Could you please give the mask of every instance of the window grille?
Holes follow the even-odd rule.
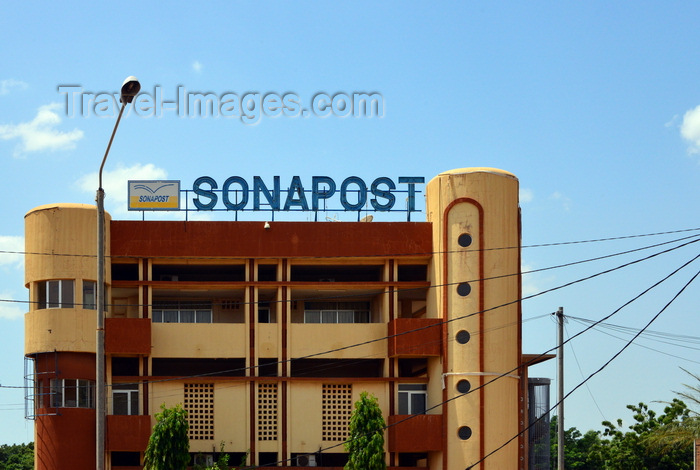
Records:
[[[184,408],[187,413],[187,418],[189,426],[188,436],[190,440],[210,440],[214,439],[214,383],[204,383],[202,384],[184,384]]]
[[[350,437],[349,432],[349,422],[352,411],[352,384],[322,384],[322,440],[340,442],[345,441]]]
[[[278,387],[276,383],[258,383],[258,441],[270,441],[277,440],[278,416]]]

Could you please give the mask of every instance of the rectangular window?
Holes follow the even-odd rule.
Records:
[[[197,310],[195,313],[195,322],[198,323],[211,323],[213,322],[213,318],[212,311],[210,310]]]
[[[51,407],[56,408],[63,407],[63,379],[52,379],[50,383],[51,389]]]
[[[213,314],[211,301],[156,301],[153,306],[152,315],[152,321],[155,323],[213,323]]]
[[[304,323],[370,323],[370,302],[305,302],[304,307]]]
[[[304,313],[304,323],[321,323],[321,312],[318,310],[305,310]]]
[[[195,310],[180,310],[179,314],[180,316],[180,323],[195,323]]]
[[[272,322],[270,306],[270,302],[258,302],[258,323],[270,323]]]
[[[51,379],[51,406],[57,408],[63,407],[78,408],[94,408],[94,384],[92,381],[79,379]]]
[[[138,385],[134,384],[114,384],[112,388],[113,414],[116,415],[138,415],[138,395]]]
[[[426,413],[427,403],[427,384],[399,384],[398,389],[398,397],[399,415],[422,414]]]
[[[87,281],[83,280],[83,309],[96,309],[96,281]]]
[[[57,308],[74,308],[74,280],[52,280],[38,283],[38,309]]]

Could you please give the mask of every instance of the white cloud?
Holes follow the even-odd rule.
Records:
[[[6,95],[10,93],[12,89],[16,89],[23,90],[27,88],[28,86],[26,83],[18,80],[10,79],[6,79],[4,80],[0,80],[0,95]]]
[[[40,107],[35,118],[31,121],[25,123],[0,125],[0,139],[5,140],[19,139],[15,152],[16,157],[30,152],[64,150],[75,149],[76,142],[83,138],[83,131],[77,129],[67,132],[60,131],[55,128],[61,123],[61,119],[57,111],[64,107],[59,103],[52,103]]]
[[[689,144],[688,153],[700,153],[700,105],[690,110],[684,114],[682,123],[680,129],[681,135]]]
[[[668,128],[675,127],[677,126],[678,118],[679,120],[679,115],[675,114],[669,121],[664,124],[664,127]]]
[[[23,254],[25,247],[24,242],[24,238],[20,236],[0,236],[0,265],[7,265],[19,268],[23,268]]]
[[[522,282],[522,294],[523,298],[526,297],[541,293],[548,287],[544,286],[552,286],[556,281],[556,277],[552,275],[548,276],[540,272],[531,272],[539,269],[534,266],[523,261],[521,264]]]
[[[550,199],[551,199],[560,203],[564,210],[569,211],[572,203],[571,200],[560,192],[556,191],[550,195]]]
[[[538,293],[541,289],[537,286],[531,274],[530,276],[524,275],[522,278],[522,296],[524,297]],[[526,273],[533,270],[532,266],[525,264],[521,264],[521,272]]]
[[[520,203],[527,203],[531,202],[534,198],[534,192],[530,189],[525,188],[521,188],[519,191],[519,199]]]
[[[8,292],[4,291],[0,293],[0,319],[17,320],[23,318],[25,311],[25,307],[24,303],[16,302]]]
[[[116,213],[124,214],[128,213],[127,204],[128,180],[159,180],[167,178],[167,171],[152,164],[137,164],[127,167],[122,164],[118,164],[116,169],[109,171],[103,171],[103,188],[105,192],[105,205],[109,207],[108,211]],[[83,176],[76,183],[81,190],[90,193],[95,193],[98,187],[98,173],[94,172]]]
[[[197,73],[201,73],[203,66],[197,59],[196,61],[194,61],[192,65],[192,69]]]

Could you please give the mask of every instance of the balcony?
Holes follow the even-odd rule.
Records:
[[[388,448],[389,452],[424,452],[439,451],[443,449],[442,436],[442,427],[443,419],[442,415],[438,415],[423,414],[421,415],[390,415],[388,420],[389,430]]]
[[[106,425],[106,438],[107,436],[106,449],[110,451],[142,452],[146,449],[152,429],[151,417],[148,415],[108,415]]]
[[[29,354],[50,351],[63,351],[95,353],[95,337],[96,319],[95,310],[90,310],[79,308],[51,308],[31,310],[25,316],[25,354]]]
[[[389,357],[413,357],[440,356],[441,352],[441,345],[442,330],[440,326],[441,320],[430,318],[397,318],[389,323],[388,328],[388,353]]]
[[[322,351],[335,351],[321,356],[326,359],[339,359],[373,357],[381,357],[386,349],[384,337],[385,333],[385,325],[381,323],[340,323],[336,324],[322,323],[293,323],[289,325],[290,335],[290,357],[304,357],[317,354]],[[358,345],[358,346],[346,349],[344,347]]]
[[[129,318],[107,318],[105,321],[105,351],[109,354],[128,354],[149,355],[151,351],[151,319]]]
[[[248,331],[246,324],[222,323],[152,323],[152,346],[151,355],[155,357],[192,358],[199,358],[246,357],[246,335]]]

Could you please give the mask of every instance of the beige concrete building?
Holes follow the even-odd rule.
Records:
[[[106,298],[107,466],[113,470],[141,468],[143,453],[159,407],[181,403],[188,412],[193,464],[210,462],[223,445],[236,465],[247,452],[249,466],[342,468],[347,457],[342,443],[348,438],[347,422],[355,402],[364,390],[377,396],[386,420],[386,462],[391,469],[422,467],[447,470],[467,468],[523,431],[527,423],[527,373],[521,350],[520,222],[517,178],[508,172],[487,168],[470,168],[443,172],[426,185],[426,222],[271,222],[267,229],[262,222],[106,221]],[[58,204],[38,207],[26,214],[26,282],[32,304],[26,316],[25,355],[32,360],[37,469],[94,469],[95,441],[96,208],[88,205]],[[528,469],[526,432],[472,468],[477,469]]]

